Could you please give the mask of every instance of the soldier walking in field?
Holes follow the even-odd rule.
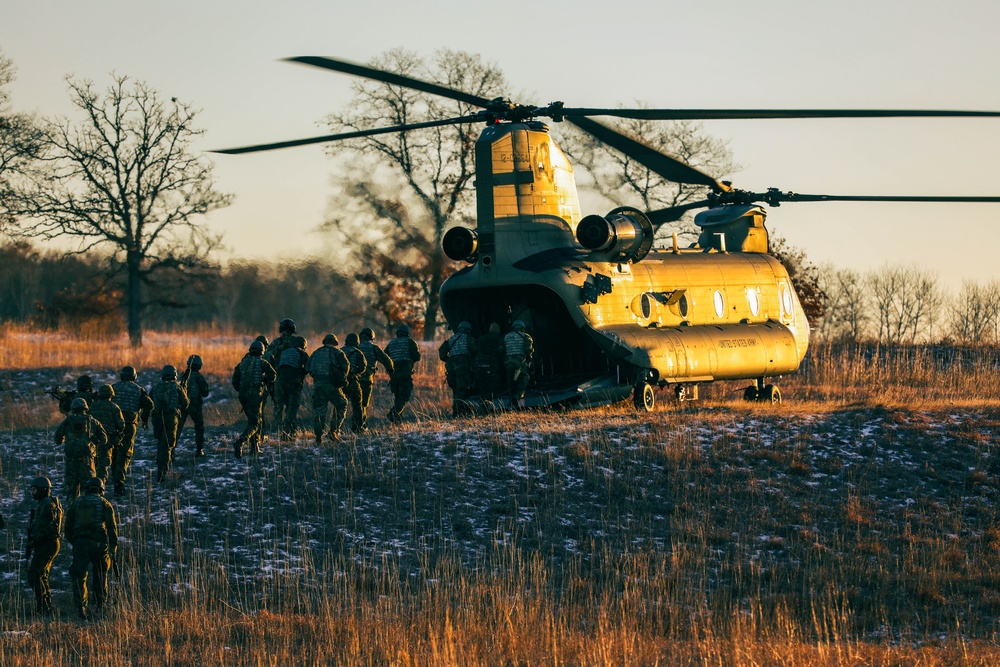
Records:
[[[477,341],[472,335],[472,324],[464,320],[459,324],[457,333],[442,343],[439,349],[439,358],[446,364],[446,378],[453,395],[452,417],[457,417],[469,408],[468,400],[472,394],[473,388],[472,360],[477,351]]]
[[[249,446],[252,455],[259,455],[262,438],[262,408],[265,396],[273,385],[276,376],[273,368],[263,357],[264,345],[256,339],[249,347],[248,352],[234,369],[232,384],[238,393],[238,397],[247,420],[246,428],[234,443],[234,454],[236,458],[241,458],[244,445]]]
[[[71,411],[72,401],[77,397],[85,399],[89,405],[97,395],[94,392],[94,383],[92,379],[89,375],[82,375],[77,380],[77,390],[67,390],[51,389],[49,393],[59,402],[59,409],[63,414],[68,415]]]
[[[69,571],[73,586],[74,600],[81,618],[87,620],[89,599],[87,582],[89,570],[93,569],[92,587],[95,605],[98,610],[102,609],[108,598],[107,574],[116,556],[118,541],[117,517],[113,505],[103,497],[104,485],[97,477],[86,481],[86,495],[80,497],[71,505],[66,515],[64,535],[73,547],[72,560]]]
[[[530,379],[530,364],[533,354],[533,341],[531,337],[525,330],[525,326],[522,321],[518,320],[513,323],[512,330],[505,336],[503,341],[504,363],[510,400],[510,407],[514,410],[520,410],[522,400]]]
[[[98,448],[95,463],[96,475],[106,484],[108,477],[108,473],[112,463],[112,456],[115,449],[119,448],[125,429],[125,422],[122,411],[112,400],[115,396],[113,386],[105,384],[98,388],[97,397],[90,406],[89,414],[100,422],[107,435],[107,443]]]
[[[188,357],[186,369],[182,374],[179,383],[188,395],[189,407],[183,412],[178,430],[178,434],[182,431],[189,416],[193,423],[195,433],[196,457],[204,457],[205,429],[203,407],[204,400],[210,393],[209,385],[201,372],[203,365],[202,358],[196,354]]]
[[[347,381],[344,392],[351,405],[352,417],[352,432],[359,433],[363,431],[365,419],[363,400],[359,377],[367,370],[367,359],[359,347],[360,342],[357,334],[351,333],[346,336],[345,345],[342,349],[350,365]]]
[[[162,482],[172,465],[182,413],[189,407],[189,400],[185,391],[178,383],[176,369],[173,365],[165,365],[161,372],[161,381],[151,389],[150,396],[154,404],[152,415],[154,436],[157,440],[157,481]]]
[[[362,420],[361,427],[362,432],[367,428],[368,411],[371,404],[375,374],[380,363],[391,378],[394,369],[392,361],[379,346],[374,343],[375,335],[373,329],[367,327],[361,330],[359,347],[365,356],[367,366],[365,371],[357,377],[361,393]]]
[[[292,339],[292,346],[284,349],[277,358],[276,377],[274,388],[274,414],[275,426],[281,429],[281,440],[293,440],[297,432],[297,417],[309,359],[309,355],[305,350],[307,343],[306,339],[295,335]]]
[[[87,413],[88,407],[86,400],[82,398],[76,398],[72,401],[70,414],[58,427],[55,434],[55,444],[65,444],[65,487],[67,503],[80,496],[82,483],[96,475],[95,460],[97,449],[105,444],[108,438],[101,424]]]
[[[154,405],[146,390],[136,383],[137,375],[136,369],[131,366],[124,366],[120,372],[120,381],[113,385],[114,392],[113,401],[121,410],[125,425],[119,444],[112,450],[111,479],[114,484],[114,492],[116,497],[124,494],[124,486],[134,451],[135,438],[138,424],[141,420],[145,429]]]
[[[31,483],[32,495],[37,504],[30,514],[25,556],[28,561],[27,578],[35,596],[36,612],[42,615],[51,615],[53,611],[49,581],[49,574],[55,558],[60,550],[60,536],[62,529],[63,509],[58,499],[51,495],[51,482],[47,477],[39,476]]]
[[[309,373],[313,380],[313,404],[315,441],[318,447],[322,443],[329,405],[333,405],[334,413],[329,422],[329,438],[337,442],[341,436],[341,428],[346,415],[347,402],[343,389],[348,384],[348,376],[351,371],[351,365],[343,351],[337,347],[339,342],[335,334],[327,334],[323,339],[323,345],[312,353],[309,362]]]
[[[385,352],[393,362],[394,370],[390,378],[390,389],[394,396],[394,403],[388,414],[388,418],[391,423],[398,423],[402,421],[402,411],[412,396],[413,388],[413,373],[415,363],[420,360],[420,352],[415,342],[410,337],[410,328],[405,324],[400,324],[396,330],[396,337],[385,347]]]

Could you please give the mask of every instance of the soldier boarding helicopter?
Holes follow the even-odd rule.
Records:
[[[638,410],[653,410],[656,389],[670,388],[678,399],[697,398],[698,384],[749,379],[744,399],[780,404],[781,392],[767,380],[796,372],[808,350],[810,328],[786,269],[770,252],[763,204],[816,201],[1000,202],[1000,197],[854,196],[799,194],[772,189],[759,193],[740,190],[589,118],[595,115],[654,120],[904,117],[995,117],[1000,111],[617,109],[570,108],[557,101],[543,107],[514,104],[504,98],[488,99],[398,74],[324,57],[295,57],[292,61],[438,95],[482,109],[466,116],[217,151],[237,154],[463,123],[485,123],[476,145],[477,228],[452,227],[443,236],[443,250],[450,259],[467,263],[441,287],[441,309],[452,329],[465,320],[482,333],[494,322],[507,327],[520,320],[534,339],[533,382],[523,401],[526,406],[561,405],[592,406],[625,400],[631,395]],[[670,181],[707,187],[704,200],[649,212],[623,206],[604,215],[581,215],[572,165],[539,118],[568,122]],[[693,222],[701,229],[697,244],[683,249],[674,233],[668,249],[652,249],[657,228],[701,207]]]

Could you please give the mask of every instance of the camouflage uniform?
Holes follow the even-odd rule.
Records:
[[[44,614],[50,614],[53,610],[51,602],[51,593],[49,583],[49,575],[52,564],[60,549],[60,534],[62,529],[63,509],[58,499],[50,494],[51,486],[48,479],[40,477],[32,484],[33,496],[38,504],[33,512],[28,531],[28,547],[31,553],[27,573],[28,582],[34,593],[37,611]]]
[[[347,378],[350,371],[350,364],[343,351],[336,347],[338,342],[336,336],[329,334],[323,340],[323,346],[314,351],[309,362],[309,373],[313,380],[313,396],[314,430],[316,443],[321,444],[327,416],[328,404],[333,404],[334,414],[330,421],[329,432],[330,438],[337,441],[340,437],[340,430],[346,415],[347,402],[342,388],[347,385]]]
[[[391,378],[394,369],[392,361],[379,346],[374,343],[374,333],[371,329],[367,328],[361,331],[359,349],[363,352],[367,364],[366,369],[358,378],[358,383],[361,391],[362,419],[362,431],[367,427],[368,410],[371,404],[375,376],[379,363],[383,366]]]
[[[146,390],[135,382],[136,376],[134,368],[127,366],[122,369],[120,374],[121,380],[113,385],[115,394],[112,400],[121,410],[125,424],[124,431],[119,444],[112,451],[111,479],[114,483],[115,495],[120,496],[124,491],[124,486],[134,452],[134,446],[137,427],[140,420],[146,425],[154,405]]]
[[[242,457],[243,446],[248,445],[253,455],[259,454],[262,440],[262,409],[264,398],[275,379],[275,371],[263,357],[263,346],[260,341],[254,341],[251,345],[248,353],[234,369],[232,384],[238,395],[247,423],[243,432],[234,443],[234,455],[238,458]]]
[[[202,365],[201,358],[197,355],[192,355],[188,360],[187,368],[181,376],[179,383],[187,393],[189,401],[189,407],[183,412],[178,430],[178,434],[182,431],[189,416],[193,423],[195,433],[196,455],[204,456],[205,429],[203,409],[203,402],[210,392],[209,384],[200,372]]]
[[[476,341],[478,349],[473,361],[473,379],[478,394],[485,399],[495,398],[500,392],[505,383],[504,369],[502,349],[503,339],[499,332],[499,325],[494,323],[490,325],[490,330]]]
[[[467,400],[472,394],[474,386],[472,371],[472,360],[477,351],[477,340],[471,336],[472,326],[467,322],[462,322],[458,328],[458,332],[449,339],[443,342],[439,350],[439,358],[446,363],[446,376],[448,384],[453,393],[453,416],[457,416],[468,408]]]
[[[161,381],[151,389],[150,396],[155,405],[152,414],[154,436],[157,440],[157,481],[162,481],[172,465],[182,413],[189,407],[189,400],[185,391],[176,381],[176,371],[173,366],[166,366],[161,373]]]
[[[533,353],[533,342],[531,336],[525,332],[523,323],[517,320],[514,324],[514,330],[505,335],[502,347],[505,359],[504,364],[509,392],[511,409],[519,409],[521,400],[530,380],[530,363]]]
[[[350,365],[347,381],[344,392],[351,405],[352,417],[352,431],[358,433],[363,431],[366,418],[362,392],[359,378],[367,369],[367,361],[365,355],[360,349],[357,335],[352,333],[346,338],[346,343],[342,349]]]
[[[103,482],[107,483],[109,469],[112,464],[112,454],[120,445],[125,429],[125,422],[122,411],[112,400],[113,396],[113,388],[109,385],[103,385],[99,390],[97,399],[90,406],[89,414],[100,422],[108,438],[106,444],[98,448],[95,462],[96,474]]]
[[[305,350],[307,340],[298,336],[294,336],[291,347],[284,349],[277,358],[276,377],[274,388],[274,414],[275,426],[280,428],[283,439],[294,439],[297,429],[297,414],[299,409],[309,358]]]
[[[402,420],[402,410],[413,394],[413,378],[414,364],[420,360],[420,353],[416,344],[409,335],[409,328],[405,325],[400,325],[397,329],[397,336],[386,345],[385,353],[393,362],[394,370],[390,380],[390,389],[394,395],[394,403],[388,415],[390,422],[397,423]]]
[[[65,536],[73,548],[73,556],[69,571],[73,586],[74,600],[82,617],[86,618],[88,603],[88,571],[93,567],[94,578],[92,583],[95,605],[99,608],[103,606],[108,596],[107,576],[118,545],[117,517],[113,506],[101,494],[103,487],[92,482],[88,484],[87,494],[77,499],[70,507],[66,515]]]
[[[72,401],[77,397],[82,398],[87,401],[88,405],[96,398],[96,394],[93,390],[94,384],[92,378],[86,374],[77,379],[77,390],[62,390],[54,389],[50,392],[54,399],[59,402],[59,410],[66,415],[70,414]]]
[[[86,413],[85,400],[75,398],[74,405],[78,399],[85,406],[81,408],[74,407],[69,415],[58,427],[55,434],[55,444],[65,443],[65,488],[67,501],[71,501],[80,495],[82,483],[95,476],[95,460],[97,449],[105,444],[108,439],[104,429],[98,421]]]

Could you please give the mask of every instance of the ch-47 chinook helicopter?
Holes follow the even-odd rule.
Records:
[[[519,319],[534,339],[533,380],[524,405],[598,405],[633,398],[637,409],[653,410],[656,389],[671,388],[678,399],[696,398],[699,383],[751,380],[743,393],[746,400],[780,403],[780,391],[767,380],[797,371],[809,345],[809,326],[785,267],[770,254],[763,204],[809,201],[1000,202],[1000,197],[854,196],[799,194],[772,189],[759,193],[739,190],[591,119],[596,115],[657,120],[1000,116],[996,111],[858,110],[712,110],[568,108],[558,101],[543,107],[516,105],[505,99],[488,99],[417,79],[348,62],[320,57],[295,57],[291,61],[439,95],[481,109],[466,116],[218,151],[229,155],[463,123],[484,123],[476,148],[477,228],[453,227],[442,238],[447,257],[468,263],[441,287],[441,308],[452,329],[465,320],[482,333],[494,322],[509,327]],[[572,166],[541,120],[567,121],[670,181],[708,187],[706,199],[653,212],[620,207],[605,215],[581,215]],[[685,212],[701,208],[694,221],[701,231],[696,245],[680,248],[674,233],[671,248],[652,249],[658,226],[680,219]]]

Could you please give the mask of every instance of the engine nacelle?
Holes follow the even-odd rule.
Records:
[[[446,232],[442,240],[442,249],[451,260],[473,263],[477,262],[478,242],[478,237],[475,231],[462,227],[453,227]]]
[[[580,244],[595,253],[606,254],[609,261],[620,261],[637,262],[647,255],[653,244],[654,231],[651,223],[645,214],[635,208],[623,207],[612,210],[606,217],[591,215],[584,217],[578,225],[576,235]]]

